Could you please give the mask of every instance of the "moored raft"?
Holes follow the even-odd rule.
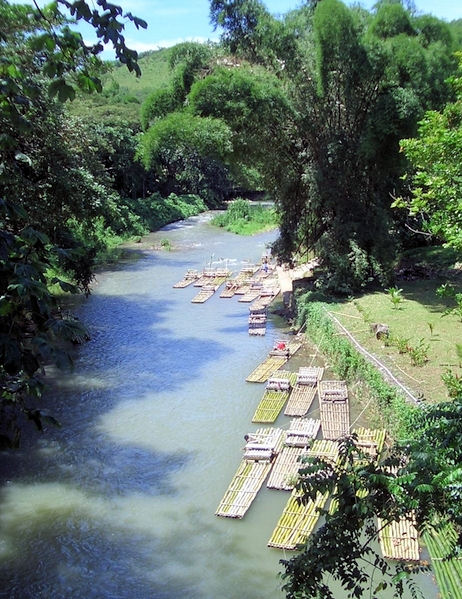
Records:
[[[265,392],[252,418],[252,422],[272,423],[276,420],[289,396],[291,387],[296,377],[295,373],[280,370],[277,374],[269,378],[266,387]]]
[[[356,433],[357,437],[356,445],[361,452],[368,455],[377,461],[381,454],[385,445],[386,433],[386,429],[370,429],[363,427],[358,427],[352,432]]]
[[[247,382],[264,382],[282,366],[287,362],[289,358],[295,354],[303,343],[296,341],[289,342],[277,342],[275,346],[284,344],[284,349],[277,349],[273,348],[266,359],[250,373],[246,379]]]
[[[315,501],[310,500],[304,505],[299,500],[300,494],[294,489],[274,530],[268,542],[268,546],[281,549],[290,550],[295,550],[299,544],[304,543],[308,537],[313,531],[319,519],[320,515],[319,511],[323,508],[328,498],[328,493],[322,494],[318,493]]]
[[[304,416],[310,408],[318,389],[318,384],[322,377],[325,369],[321,367],[301,367],[298,372],[297,379],[284,412],[285,415],[292,416]]]
[[[423,535],[423,539],[428,549],[432,562],[432,567],[441,593],[441,597],[450,598],[455,598],[460,596],[460,592],[462,588],[462,561],[454,550],[456,548],[458,540],[458,533],[452,524],[446,523],[443,527],[438,530],[427,530]]]
[[[189,269],[185,274],[182,280],[179,281],[173,285],[173,288],[184,288],[190,285],[200,277],[200,273],[197,270]]]
[[[385,558],[398,560],[413,561],[418,561],[420,558],[420,552],[419,541],[414,512],[410,512],[398,520],[386,524],[383,519],[377,517],[377,522],[379,542],[382,554]],[[391,473],[397,474],[397,468],[394,467],[386,469]]]
[[[203,303],[212,297],[215,293],[218,288],[218,285],[210,284],[206,284],[208,285],[203,285],[201,289],[195,297],[190,301],[193,303]]]
[[[385,558],[398,560],[413,561],[418,561],[420,558],[420,553],[418,535],[414,515],[411,513],[405,517],[401,517],[399,521],[395,521],[385,525],[383,521],[378,517],[379,541],[382,553]]]
[[[320,517],[320,510],[323,509],[327,501],[329,494],[317,494],[315,501],[310,500],[304,505],[299,500],[301,493],[294,488],[268,543],[268,546],[283,549],[292,550],[296,549],[298,545],[305,542],[308,537],[313,531]],[[327,440],[314,440],[311,449],[304,455],[336,461],[338,454],[338,448],[335,442]],[[300,463],[297,468],[303,468],[303,463]]]
[[[240,297],[238,301],[248,303],[252,302],[260,296],[261,290],[264,284],[260,281],[251,281],[250,286],[246,292]]]
[[[354,456],[354,460],[357,462],[364,462],[371,458],[374,463],[377,463],[381,455],[384,448],[386,437],[386,429],[368,429],[363,427],[359,427],[353,430],[357,437],[355,444],[359,451]],[[338,504],[336,500],[332,500],[329,507],[329,513],[332,514],[337,510]],[[365,495],[366,491],[359,489],[357,492],[358,497],[362,497]]]
[[[303,467],[301,460],[304,456],[315,456],[317,453],[310,452],[307,448],[308,444],[317,436],[320,426],[320,421],[312,419],[295,419],[291,421],[290,428],[286,433],[286,437],[283,449],[276,458],[267,483],[267,487],[280,490],[291,490],[298,478],[298,470]],[[335,443],[331,441],[321,442],[324,449],[331,448],[332,459],[335,459],[337,454],[337,447]]]
[[[349,434],[349,408],[348,391],[345,381],[335,381],[320,381],[318,384],[318,390],[320,406],[321,427],[324,438],[335,440]]]
[[[269,429],[260,429],[256,432],[246,436],[247,440],[244,450],[243,458],[228,488],[215,513],[218,517],[242,518],[250,507],[272,467],[274,457],[281,449],[285,438],[282,429]]]
[[[246,290],[250,288],[250,279],[254,273],[257,267],[249,265],[241,269],[234,279],[227,281],[226,286],[221,293],[219,297],[226,298],[230,298],[237,294],[244,294]]]
[[[210,284],[220,284],[227,280],[231,275],[231,271],[226,268],[205,268],[200,275],[194,282],[194,286],[199,287]],[[216,281],[222,281],[219,283]]]

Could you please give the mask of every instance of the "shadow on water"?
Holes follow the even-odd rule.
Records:
[[[264,387],[244,382],[247,374],[265,357],[277,324],[270,322],[267,338],[249,340],[247,332],[247,306],[237,305],[235,300],[212,299],[203,306],[191,304],[195,289],[171,290],[187,268],[197,268],[225,240],[224,254],[229,253],[238,260],[259,254],[266,238],[244,240],[205,228],[194,231],[199,219],[186,227],[185,237],[198,237],[206,249],[175,253],[143,252],[140,257],[100,274],[94,295],[78,308],[82,319],[90,328],[91,341],[77,350],[75,372],[68,377],[55,373],[51,389],[42,405],[62,421],[62,428],[48,428],[44,436],[34,433],[19,451],[6,453],[0,461],[0,599],[262,599],[282,597],[278,575],[282,553],[268,549],[266,543],[287,499],[284,494],[262,491],[243,522],[218,518],[213,514],[240,460],[244,433],[255,428],[249,423]],[[181,237],[184,223],[159,234]],[[299,356],[300,366],[313,356]]]

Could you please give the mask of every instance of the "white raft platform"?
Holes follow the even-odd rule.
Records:
[[[270,429],[261,429],[249,435],[244,451],[243,458],[228,488],[215,513],[217,516],[233,518],[243,518],[264,482],[273,465],[273,459],[281,450],[284,440],[284,432],[280,429],[268,428]]]
[[[317,437],[320,427],[320,421],[312,419],[295,419],[291,421],[289,430],[286,433],[286,437],[284,447],[276,459],[267,483],[267,487],[280,490],[291,490],[298,475],[298,470],[304,466],[300,461],[303,456],[315,454],[309,454],[307,448],[308,444]],[[331,445],[334,458],[336,454],[336,448]],[[327,444],[332,444],[332,442],[327,442]]]
[[[325,369],[321,367],[301,367],[298,372],[297,380],[292,391],[288,402],[285,409],[284,414],[290,416],[304,416],[308,411],[315,397],[318,388],[318,384],[322,377]]]

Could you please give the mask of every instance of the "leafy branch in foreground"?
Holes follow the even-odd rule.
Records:
[[[339,457],[336,463],[311,458],[300,471],[300,479],[297,487],[301,493],[301,501],[307,501],[318,493],[329,492],[332,501],[330,510],[321,512],[326,521],[307,541],[296,556],[289,560],[280,560],[286,571],[282,574],[288,599],[316,598],[335,599],[330,585],[333,580],[347,592],[347,597],[358,598],[365,596],[376,598],[382,590],[393,588],[394,597],[401,597],[407,585],[413,598],[420,595],[411,575],[428,570],[428,563],[422,562],[412,565],[400,561],[394,565],[384,560],[376,551],[375,546],[379,533],[376,522],[377,516],[385,525],[413,513],[419,533],[441,529],[449,522],[459,535],[454,547],[455,552],[461,548],[462,501],[462,452],[459,441],[462,433],[462,397],[452,403],[426,408],[415,415],[413,438],[394,445],[388,457],[379,463],[359,451],[355,444],[355,435],[344,439],[339,444]]]
[[[137,54],[125,46],[123,18],[138,27],[146,27],[146,23],[105,0],[98,0],[94,9],[84,0],[58,0],[44,7],[10,4],[4,0],[0,0],[0,81],[0,309],[0,447],[18,446],[22,420],[31,419],[40,430],[43,420],[55,421],[36,406],[43,389],[44,368],[50,364],[66,369],[71,365],[70,344],[80,342],[88,336],[83,326],[75,319],[62,313],[48,286],[53,283],[68,293],[78,288],[57,277],[48,282],[47,273],[60,266],[71,274],[86,293],[91,279],[90,258],[75,239],[67,243],[69,218],[76,213],[89,219],[96,215],[90,209],[98,204],[97,185],[92,185],[92,175],[76,164],[70,168],[71,146],[63,141],[66,131],[60,124],[58,104],[54,100],[64,101],[74,99],[77,88],[89,92],[101,90],[102,63],[98,58],[104,43],[111,42],[118,59],[138,75]],[[60,11],[68,10],[73,22],[83,20],[92,25],[99,41],[87,47],[80,33],[71,30],[69,17]]]
[[[68,344],[83,342],[89,336],[80,322],[61,311],[54,296],[48,291],[45,273],[52,265],[58,250],[49,241],[46,235],[26,225],[16,233],[17,220],[26,218],[24,211],[12,204],[0,201],[0,420],[0,447],[18,446],[21,420],[25,417],[34,421],[38,428],[42,429],[42,419],[47,415],[33,404],[42,395],[43,385],[44,365],[53,364],[62,369],[67,369],[73,365]],[[64,291],[77,291],[75,286],[55,277],[51,282],[61,286]]]

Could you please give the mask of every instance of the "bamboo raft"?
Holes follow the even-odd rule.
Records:
[[[236,292],[236,291],[239,287],[239,283],[235,280],[229,280],[231,281],[227,281],[226,285],[220,294],[220,298],[230,298],[234,296]]]
[[[363,427],[359,427],[353,431],[357,436],[356,446],[364,453],[372,457],[377,461],[384,448],[386,436],[386,429],[368,429]]]
[[[413,514],[409,514],[409,516],[401,518],[399,521],[392,522],[384,526],[383,521],[378,517],[379,541],[382,553],[385,558],[397,560],[418,561],[420,557],[418,535]]]
[[[297,499],[301,496],[297,490],[293,489],[290,497],[268,543],[268,546],[278,548],[290,550],[296,549],[298,545],[305,542],[308,537],[313,531],[319,519],[320,513],[318,511],[324,507],[329,495],[328,492],[322,495],[318,494],[315,501],[309,500],[305,506]],[[315,440],[309,450],[304,455],[335,461],[338,455],[338,448],[335,442],[327,440]],[[299,468],[303,468],[303,464],[299,464]]]
[[[308,537],[313,531],[320,517],[319,511],[323,508],[328,498],[328,492],[322,495],[318,494],[315,501],[309,500],[305,506],[298,501],[299,493],[294,489],[274,530],[268,543],[268,546],[287,550],[295,550],[297,546],[305,542]]]
[[[246,379],[247,382],[264,382],[283,365],[287,362],[289,358],[295,354],[302,345],[299,341],[291,341],[286,344],[286,350],[282,351],[278,354],[277,350],[272,350],[266,359],[251,372]]]
[[[432,561],[432,565],[442,598],[451,599],[460,597],[460,593],[462,588],[462,560],[456,555],[452,554],[458,539],[457,532],[452,524],[446,524],[443,529],[439,530],[427,531],[423,534],[423,539],[428,549]]]
[[[241,302],[248,303],[252,302],[260,296],[261,291],[263,284],[258,281],[251,281],[250,286],[246,292],[240,297],[238,301]]]
[[[364,454],[368,455],[376,464],[379,459],[385,445],[386,433],[386,429],[368,429],[363,427],[359,427],[353,431],[357,436],[356,446],[361,452],[354,456],[354,458],[357,463],[359,460],[364,462]],[[332,500],[329,509],[329,513],[333,514],[338,507],[337,500]],[[358,497],[364,497],[364,490],[359,489],[357,493]]]
[[[248,290],[250,286],[250,280],[252,276],[255,272],[257,268],[256,266],[248,266],[242,268],[234,279],[228,281],[226,286],[223,290],[220,295],[221,298],[230,298],[237,294],[244,294],[246,290]]]
[[[289,416],[304,416],[310,408],[318,389],[318,384],[322,377],[324,372],[324,368],[318,367],[303,367],[299,369],[296,383],[292,391],[284,413]]]
[[[194,287],[201,287],[205,285],[212,284],[220,284],[227,280],[232,274],[228,269],[218,268],[205,268],[202,272],[198,278],[194,282]],[[217,279],[221,281],[221,283],[216,282]]]
[[[191,303],[203,303],[212,297],[215,293],[219,286],[212,284],[206,284],[208,285],[203,285],[197,295],[192,298]]]
[[[196,287],[201,287],[206,284],[210,283],[211,279],[213,276],[213,274],[211,270],[204,270],[200,275],[194,282],[193,285]]]
[[[335,440],[345,435],[349,434],[349,410],[348,391],[345,381],[319,381],[318,388],[320,407],[321,425],[324,438]]]
[[[307,451],[307,445],[317,436],[320,426],[320,421],[309,419],[294,419],[291,423],[290,428],[287,432],[284,446],[282,450],[276,458],[266,487],[281,490],[292,490],[296,479],[298,478],[298,470],[304,466],[300,460],[304,456],[317,454]],[[335,459],[337,450],[336,446],[332,441],[328,441],[323,444],[330,444],[332,451],[332,458]]]
[[[282,429],[259,429],[256,433],[252,433],[249,437],[244,450],[243,458],[228,488],[215,513],[217,516],[233,518],[243,518],[263,484],[272,466],[273,456],[280,452],[284,439],[284,434]]]
[[[276,376],[269,378],[264,394],[252,418],[252,422],[268,423],[272,423],[276,420],[289,396],[291,387],[295,380],[297,374],[285,371],[278,371]]]
[[[256,335],[263,336],[266,334],[266,330],[267,318],[266,314],[250,314],[248,321],[248,331],[249,335]]]
[[[199,278],[200,275],[198,271],[196,270],[189,269],[185,274],[182,280],[179,281],[173,285],[173,288],[184,288],[190,285]]]

